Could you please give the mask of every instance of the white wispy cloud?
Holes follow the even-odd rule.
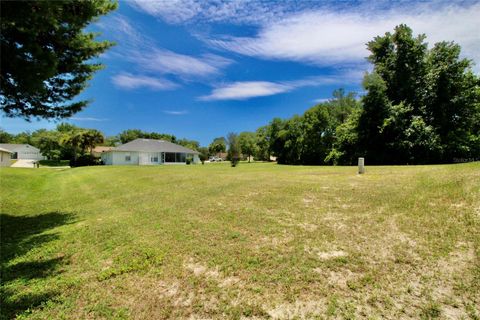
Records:
[[[179,85],[167,79],[158,78],[142,75],[135,75],[128,73],[122,73],[116,75],[112,77],[112,81],[115,86],[125,89],[135,89],[139,88],[144,87],[154,90],[169,90],[177,88]]]
[[[294,87],[278,83],[265,81],[248,81],[246,82],[236,82],[213,89],[212,93],[206,96],[199,97],[199,100],[207,101],[218,100],[243,100],[255,97],[268,96],[277,94],[293,90]]]
[[[282,2],[278,1],[274,3],[270,1],[248,0],[235,1],[229,0],[158,0],[154,1],[150,0],[133,0],[128,3],[138,10],[159,18],[168,23],[172,24],[210,22],[246,23],[253,24],[259,24],[284,16],[287,12],[304,9],[310,7],[312,2],[303,2],[296,3],[292,1],[288,1]]]
[[[365,44],[376,36],[392,30],[398,24],[405,23],[412,27],[415,33],[425,33],[430,44],[440,41],[455,41],[462,46],[464,56],[473,59],[477,64],[476,70],[480,70],[480,38],[474,30],[480,30],[480,3],[476,1],[455,2],[436,0],[413,3],[381,1],[360,1],[353,5],[349,2],[333,1],[270,1],[248,0],[239,1],[205,0],[134,0],[129,3],[137,9],[172,24],[190,24],[219,22],[226,23],[253,25],[259,28],[257,35],[250,37],[237,37],[229,35],[217,36],[196,35],[214,48],[260,58],[274,60],[287,60],[320,65],[365,63],[364,59],[368,54]]]
[[[170,74],[178,76],[188,80],[194,77],[204,77],[214,75],[220,73],[220,70],[232,63],[232,60],[213,54],[207,54],[197,57],[177,53],[164,49],[153,49],[147,52],[143,51],[136,51],[131,57],[131,59],[140,65],[143,70],[153,71],[166,74]]]
[[[113,38],[118,44],[110,53],[111,56],[129,62],[133,70],[138,74],[135,78],[139,81],[132,81],[132,75],[115,77],[114,83],[123,88],[129,89],[133,89],[144,86],[159,90],[175,88],[169,80],[165,79],[158,79],[158,73],[169,75],[177,80],[188,81],[192,81],[220,75],[223,69],[235,61],[225,58],[215,54],[208,53],[196,55],[183,54],[163,48],[156,43],[156,40],[148,36],[146,32],[142,31],[141,26],[132,24],[128,18],[120,14],[109,16],[106,21],[97,23],[98,28],[108,30]]]
[[[350,71],[343,72],[333,75],[310,77],[302,79],[296,80],[276,82],[266,81],[251,81],[235,82],[219,86],[213,89],[209,95],[199,97],[198,99],[203,101],[224,100],[244,100],[256,97],[269,96],[289,92],[302,87],[313,86],[319,86],[333,84],[346,84],[360,81],[362,73],[356,70],[348,70]]]
[[[163,110],[161,111],[165,114],[178,116],[181,115],[185,115],[189,113],[187,110]]]
[[[98,122],[109,121],[109,119],[108,118],[104,118],[88,117],[71,117],[70,120],[79,121],[91,121]]]
[[[162,17],[167,21],[173,23],[177,23],[186,21],[196,16],[201,10],[201,6],[197,1],[191,0],[171,0],[149,1],[134,0],[129,2],[132,5],[136,8],[140,10],[155,16]]]
[[[336,11],[328,9],[300,12],[263,25],[255,37],[239,37],[227,36],[204,39],[210,45],[217,48],[259,58],[296,61],[324,65],[352,63],[356,64],[361,63],[368,54],[365,44],[376,36],[392,30],[398,24],[405,23],[411,27],[415,33],[426,33],[428,42],[432,43],[445,40],[458,42],[463,47],[464,55],[480,63],[480,38],[475,30],[480,30],[480,3],[466,6],[451,5],[438,8],[431,4],[413,5],[407,9],[393,8],[387,11],[382,10],[360,11]]]

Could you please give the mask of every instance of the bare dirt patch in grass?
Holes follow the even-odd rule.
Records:
[[[326,309],[326,302],[322,299],[317,300],[298,300],[294,302],[290,303],[282,303],[275,306],[267,310],[267,314],[273,319],[311,319],[320,316],[324,314]]]
[[[326,260],[338,258],[345,257],[349,254],[348,253],[342,250],[332,250],[324,251],[318,248],[312,247],[306,247],[304,251],[316,257],[321,260]]]
[[[294,241],[294,236],[290,234],[284,233],[283,235],[279,236],[263,236],[258,239],[256,245],[256,249],[260,249],[266,246],[275,247],[279,247],[289,245],[287,244],[293,241]]]
[[[356,276],[353,272],[348,269],[344,268],[337,271],[327,271],[321,268],[315,268],[314,271],[320,275],[327,278],[328,284],[329,286],[343,290],[348,289],[347,282],[353,280]]]
[[[218,267],[214,268],[209,268],[205,265],[200,263],[193,260],[190,260],[184,264],[185,268],[190,271],[196,276],[198,277],[202,276],[206,278],[211,279],[217,282],[220,287],[228,287],[233,285],[238,286],[242,285],[241,279],[237,277],[230,276],[226,276],[220,271]]]

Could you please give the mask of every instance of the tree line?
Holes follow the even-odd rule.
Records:
[[[373,70],[364,76],[363,87],[367,94],[359,98],[355,93],[345,93],[342,89],[334,91],[332,99],[311,108],[302,115],[296,115],[289,119],[274,118],[268,125],[261,127],[254,132],[245,132],[238,135],[246,141],[255,140],[245,148],[259,159],[267,160],[274,155],[279,163],[312,165],[317,164],[337,164],[350,165],[356,162],[357,157],[366,157],[369,164],[413,164],[450,163],[459,161],[480,159],[480,79],[472,70],[472,60],[460,57],[461,47],[453,42],[438,42],[429,50],[424,35],[413,36],[412,30],[407,25],[398,25],[393,32],[375,38],[366,45],[370,53],[368,59],[373,65]]]

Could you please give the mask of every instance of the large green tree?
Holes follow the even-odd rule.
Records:
[[[377,37],[367,44],[371,54],[368,59],[374,64],[373,72],[365,76],[364,85],[367,93],[363,100],[363,111],[359,118],[357,130],[359,153],[368,158],[369,163],[389,164],[453,162],[456,158],[465,159],[472,159],[480,157],[480,132],[478,122],[480,118],[480,80],[471,70],[472,61],[460,58],[460,46],[449,42],[441,42],[428,49],[424,35],[414,36],[412,30],[407,25],[398,25],[393,32]]]
[[[82,145],[83,149],[82,152],[86,152],[84,151],[87,150],[92,154],[94,148],[98,145],[100,145],[104,143],[104,139],[105,139],[103,135],[99,130],[93,129],[89,129],[84,131],[83,136]]]
[[[223,152],[226,152],[227,144],[227,140],[223,137],[216,137],[209,146],[209,150],[210,154],[215,154]]]
[[[199,151],[200,147],[200,143],[199,142],[195,140],[191,140],[184,138],[183,139],[179,139],[176,143],[192,150]]]
[[[268,125],[261,127],[257,129],[255,133],[256,135],[255,139],[256,141],[256,151],[255,155],[256,159],[265,161],[269,161],[270,159],[270,147],[269,138],[270,138],[268,133],[269,129]]]
[[[232,165],[232,166],[236,166],[238,162],[240,159],[240,155],[242,151],[240,146],[239,139],[239,135],[236,133],[231,132],[227,134],[227,138],[226,140],[228,145],[227,158],[231,161]]]
[[[1,63],[0,92],[1,108],[6,115],[12,117],[18,116],[26,119],[37,118],[61,118],[68,117],[81,110],[87,105],[88,101],[71,101],[86,87],[87,82],[102,65],[94,60],[113,44],[108,41],[95,41],[97,33],[85,32],[85,28],[93,21],[116,8],[117,4],[109,0],[93,0],[89,1],[73,0],[58,0],[56,1],[0,1],[1,55]]]
[[[256,137],[256,133],[254,132],[241,132],[238,137],[240,148],[242,151],[243,155],[248,157],[248,162],[250,162],[251,158],[252,155],[256,154],[257,150]]]

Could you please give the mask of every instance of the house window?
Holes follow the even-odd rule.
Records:
[[[126,155],[125,157],[125,161],[127,162],[131,161],[131,156],[130,155]]]
[[[175,153],[165,153],[165,162],[175,162]]]
[[[186,154],[184,153],[176,153],[176,162],[180,163],[185,162],[186,162]]]

